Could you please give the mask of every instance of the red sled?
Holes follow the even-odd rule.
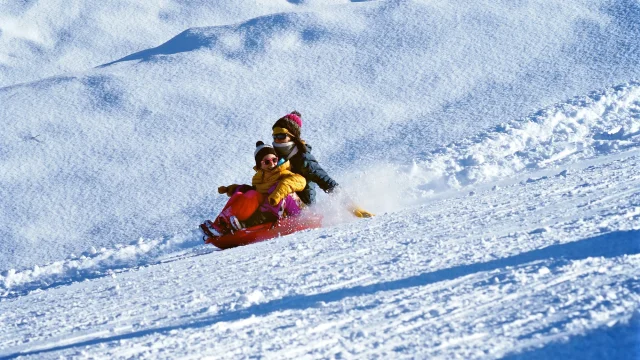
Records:
[[[275,223],[269,223],[261,224],[218,237],[210,237],[205,240],[205,243],[211,244],[221,249],[226,249],[255,243],[271,239],[277,237],[291,234],[302,230],[318,228],[322,226],[322,216],[301,216],[297,217],[290,217],[282,219]]]

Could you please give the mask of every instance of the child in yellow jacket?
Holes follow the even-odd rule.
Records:
[[[288,160],[278,166],[278,157],[273,147],[258,140],[254,154],[256,164],[254,168],[256,172],[252,179],[252,185],[236,185],[222,186],[218,188],[218,193],[226,193],[230,198],[220,214],[214,221],[208,221],[201,225],[203,231],[208,237],[220,236],[232,230],[237,230],[270,221],[274,222],[282,217],[299,215],[303,204],[295,192],[304,190],[306,183],[305,178],[301,175],[291,172],[291,167]]]

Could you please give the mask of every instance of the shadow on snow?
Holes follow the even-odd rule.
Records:
[[[519,354],[509,355],[503,358],[510,360],[545,359],[581,360],[590,359],[604,359],[635,360],[640,358],[640,316],[637,312],[628,323],[619,323],[611,327],[602,327],[584,335],[578,335],[560,342],[549,344],[544,347],[523,352]]]
[[[127,56],[109,63],[98,66],[100,68],[109,66],[120,62],[138,60],[143,61],[149,61],[153,56],[160,55],[168,55],[197,50],[201,48],[214,46],[215,38],[208,38],[197,32],[191,29],[188,29],[179,34],[165,43],[157,47],[144,50]]]

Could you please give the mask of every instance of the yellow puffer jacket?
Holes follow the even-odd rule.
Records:
[[[276,183],[278,184],[273,192],[268,196],[269,204],[275,205],[281,202],[288,194],[304,190],[306,183],[306,179],[301,175],[291,172],[291,166],[288,160],[285,163],[271,170],[264,170],[254,167],[256,173],[252,179],[252,184],[258,192],[266,195],[271,187]]]

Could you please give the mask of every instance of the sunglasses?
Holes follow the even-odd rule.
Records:
[[[278,158],[274,157],[275,158],[270,158],[262,160],[262,164],[266,165],[275,164],[277,165],[278,161]]]
[[[273,139],[276,140],[282,140],[287,139],[285,138],[289,135],[285,134],[275,134],[274,136],[273,134]]]

